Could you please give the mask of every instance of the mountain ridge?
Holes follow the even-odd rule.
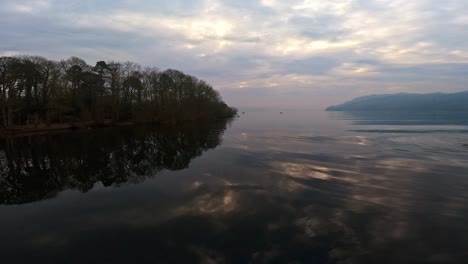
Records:
[[[429,110],[434,111],[441,111],[468,110],[468,91],[462,91],[464,92],[448,93],[431,93],[423,94],[409,93],[387,94],[375,94],[358,97],[339,105],[330,106],[324,110],[328,111],[408,111],[425,111]]]

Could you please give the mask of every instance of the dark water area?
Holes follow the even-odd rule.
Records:
[[[423,114],[301,111],[249,110],[235,120],[213,124],[194,124],[176,128],[139,127],[107,129],[0,139],[0,259],[2,263],[465,263],[468,255],[468,113],[429,113]]]

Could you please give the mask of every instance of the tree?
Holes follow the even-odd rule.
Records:
[[[167,121],[174,122],[187,119],[212,118],[231,116],[235,115],[235,109],[228,107],[222,100],[221,95],[206,82],[177,70],[171,69],[160,72],[158,68],[150,67],[143,68],[138,64],[131,62],[126,63],[98,61],[93,68],[80,58],[74,57],[56,62],[37,56],[20,56],[16,57],[0,57],[0,110],[1,125],[7,127],[32,124],[36,125],[69,122],[88,122],[99,124],[108,121],[114,122],[125,121],[150,122],[158,121],[162,122]]]

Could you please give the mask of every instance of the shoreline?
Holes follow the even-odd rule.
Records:
[[[110,121],[98,122],[100,123],[92,122],[86,122],[64,123],[47,125],[43,124],[37,126],[33,125],[27,125],[17,126],[6,128],[4,127],[0,128],[0,137],[21,136],[35,135],[46,134],[56,132],[78,131],[87,130],[93,130],[102,128],[117,127],[124,127],[148,124],[161,124],[170,126],[178,124],[186,123],[190,123],[202,121],[214,121],[225,120],[230,119],[235,117],[217,117],[219,118],[209,119],[179,120],[167,121],[163,121],[159,120],[143,122],[129,121],[114,122]]]
[[[93,122],[77,122],[75,123],[63,123],[47,125],[42,124],[37,126],[33,125],[27,125],[15,126],[7,128],[0,128],[0,137],[9,136],[23,135],[32,134],[42,134],[50,132],[67,131],[79,130],[88,129],[96,129],[101,128],[108,127],[131,126],[137,124],[133,122],[120,122],[116,123],[110,122],[97,123]]]

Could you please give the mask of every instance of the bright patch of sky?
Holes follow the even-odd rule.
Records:
[[[464,0],[373,0],[338,0],[332,1],[310,0],[227,0],[165,1],[143,0],[64,1],[54,0],[0,0],[0,55],[29,54],[61,59],[76,55],[92,63],[98,60],[131,60],[146,66],[157,66],[161,68],[176,68],[206,80],[219,90],[228,103],[242,107],[260,106],[320,108],[362,95],[377,93],[416,92],[450,92],[468,90],[466,79],[468,72],[468,2]]]

